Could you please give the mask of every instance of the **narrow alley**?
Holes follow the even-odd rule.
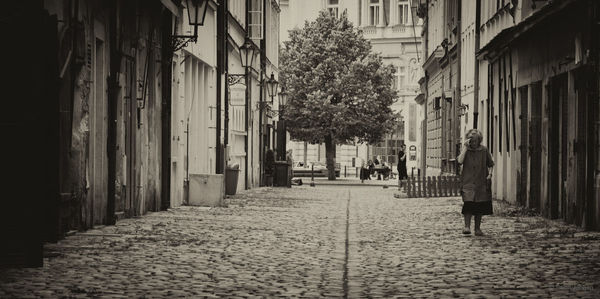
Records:
[[[55,244],[45,244],[43,268],[0,269],[0,298],[58,298],[103,297],[120,298],[201,297],[340,297],[355,298],[388,297],[467,297],[472,295],[490,297],[598,297],[600,292],[600,232],[590,232],[539,217],[530,216],[495,201],[495,215],[483,217],[484,236],[462,236],[461,231],[460,198],[394,198],[395,188],[336,186],[318,186],[314,188],[305,185],[292,188],[261,188],[248,190],[226,199],[226,207],[206,208],[183,206],[119,221],[114,225],[72,234]]]

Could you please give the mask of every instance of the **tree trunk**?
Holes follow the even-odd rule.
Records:
[[[328,172],[328,180],[334,180],[336,179],[335,172],[335,142],[331,135],[330,135],[325,138],[326,154],[326,161]]]

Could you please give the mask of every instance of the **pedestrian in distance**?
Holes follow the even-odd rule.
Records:
[[[377,167],[379,169],[381,163],[381,159],[380,156],[376,156],[374,160],[374,167]],[[381,171],[379,170],[375,170],[375,171],[377,174],[377,180],[381,180]]]
[[[375,167],[373,162],[372,160],[368,160],[368,164],[367,162],[368,168],[368,172],[367,179],[370,180],[371,180],[371,176],[373,175],[374,171],[374,167]]]
[[[397,164],[398,176],[401,188],[404,185],[405,181],[408,177],[407,175],[406,160],[406,151],[405,153],[406,145],[402,144],[398,153],[398,166]]]
[[[483,215],[489,215],[493,214],[492,200],[491,195],[491,183],[492,169],[494,165],[491,154],[485,146],[481,145],[483,138],[482,133],[476,129],[470,129],[466,135],[466,141],[463,146],[460,154],[457,159],[462,166],[461,177],[461,193],[463,201],[462,213],[464,217],[464,225],[463,234],[470,234],[471,217],[474,216],[475,220],[475,235],[479,236],[483,235],[480,226]]]
[[[369,170],[367,167],[367,163],[363,160],[361,161],[360,172],[360,177],[361,183],[364,183],[364,180],[369,179]]]

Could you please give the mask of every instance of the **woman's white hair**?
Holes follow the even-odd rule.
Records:
[[[483,137],[482,132],[477,129],[470,129],[466,134],[466,138],[468,138],[471,133],[474,137],[478,138],[479,142],[481,142],[483,141]]]

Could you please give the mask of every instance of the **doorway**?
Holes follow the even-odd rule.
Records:
[[[531,105],[530,109],[531,113],[531,117],[529,121],[529,145],[528,149],[530,154],[529,175],[529,198],[528,207],[537,211],[541,211],[541,204],[540,200],[541,194],[541,145],[542,141],[541,134],[541,122],[542,100],[542,85],[541,81],[531,84]]]
[[[524,86],[519,89],[520,113],[519,120],[520,118],[520,144],[519,148],[520,152],[520,170],[518,180],[517,202],[522,205],[526,205],[527,201],[527,196],[528,152],[528,111],[529,107],[528,103],[529,99],[528,94],[528,86]]]
[[[95,21],[94,25],[95,37],[93,47],[94,52],[92,60],[92,85],[89,110],[90,128],[90,140],[89,144],[88,173],[89,177],[88,182],[90,186],[87,205],[88,210],[88,214],[86,226],[91,227],[97,225],[105,224],[107,219],[108,177],[107,136],[107,114],[108,110],[107,101],[107,88],[106,84],[107,70],[106,48],[104,26],[101,22]]]
[[[564,213],[565,207],[565,191],[562,185],[562,181],[566,175],[566,161],[564,153],[566,153],[566,133],[567,117],[566,113],[567,89],[567,76],[564,74],[556,77],[551,80],[549,88],[549,107],[550,111],[549,128],[549,178],[548,187],[549,185],[549,217],[552,219],[558,218]]]

